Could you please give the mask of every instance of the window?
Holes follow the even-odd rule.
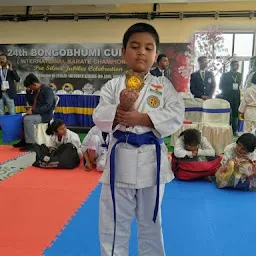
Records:
[[[233,52],[233,41],[234,35],[232,34],[223,34],[224,42],[224,49],[228,50],[225,52],[216,52],[217,56],[225,56],[229,55],[232,56]]]
[[[228,33],[223,33],[224,42],[223,42],[225,50],[227,51],[217,52],[216,55],[219,56],[230,56],[239,61],[239,70],[243,75],[243,79],[241,87],[243,88],[244,85],[246,81],[246,79],[250,69],[250,59],[253,55],[254,51],[255,39],[256,34],[252,33],[230,33],[226,32]],[[230,69],[230,63],[228,63],[220,69],[219,72],[216,72],[215,76],[217,87],[215,93],[216,94],[220,93],[221,91],[219,89],[219,84],[220,78],[223,72],[228,72]],[[198,52],[198,44],[199,43],[195,42],[195,48]],[[198,66],[196,62],[195,69],[198,69]],[[200,55],[199,51],[197,54]]]
[[[253,32],[249,34],[235,34],[234,43],[234,50],[232,56],[236,56],[251,57],[253,54],[254,36]]]

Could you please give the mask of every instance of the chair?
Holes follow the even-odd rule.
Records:
[[[61,95],[66,94],[68,93],[64,90],[59,90],[55,93]]]
[[[40,144],[45,144],[47,147],[49,144],[50,136],[47,135],[46,132],[48,125],[48,123],[40,123],[35,125],[35,140],[37,144],[42,145]],[[53,112],[54,115],[55,111],[60,99],[59,96],[56,95],[54,96],[55,100],[55,108]]]
[[[185,120],[188,121],[193,122],[190,124],[186,124],[184,123],[180,129],[173,134],[172,133],[170,144],[171,146],[175,146],[175,144],[179,136],[184,130],[191,129],[196,129],[201,130],[202,126],[202,120],[203,100],[198,98],[184,98],[185,112]]]
[[[202,135],[206,137],[211,143],[217,154],[224,152],[225,147],[233,142],[233,134],[232,129],[230,125],[230,105],[228,101],[221,99],[210,99],[203,102],[203,116]]]
[[[203,109],[203,105],[204,101],[202,99],[196,98],[186,98],[184,99],[185,111],[185,119],[186,121],[190,121],[193,123],[202,124]]]
[[[100,96],[101,91],[99,90],[96,91],[92,94],[95,95]]]
[[[189,99],[193,98],[191,92],[180,92],[179,95],[184,99],[188,99],[189,97]]]
[[[74,95],[83,95],[84,93],[80,90],[75,90],[71,93]]]

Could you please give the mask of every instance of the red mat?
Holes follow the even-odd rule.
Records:
[[[2,163],[17,157],[25,154],[24,152],[20,152],[18,148],[14,148],[13,146],[5,145],[1,145],[0,148],[0,163]]]
[[[53,170],[39,169],[34,167],[30,167],[21,172],[0,183],[0,193],[1,197],[0,212],[0,255],[7,256],[39,256],[69,220],[77,209],[88,196],[98,183],[101,173],[96,171],[88,172],[84,171],[82,167],[72,170]]]

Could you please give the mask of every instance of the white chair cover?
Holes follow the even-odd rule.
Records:
[[[229,126],[223,126],[219,127],[213,126],[206,124],[204,124],[202,128],[202,135],[206,137],[209,141],[215,150],[216,154],[224,153],[224,151],[225,147],[233,142],[233,132],[231,127]]]
[[[191,92],[180,92],[179,95],[184,99],[189,98],[193,98],[193,94],[192,96]]]
[[[46,132],[48,125],[48,123],[38,123],[40,124],[36,124],[34,128],[35,128],[35,140],[37,144],[41,145],[42,144],[46,144],[44,145],[49,146],[50,135],[49,137],[46,133]],[[60,97],[56,95],[54,96],[55,100],[55,108],[53,112],[53,115],[59,102]]]
[[[100,96],[101,91],[99,90],[96,91],[92,94],[95,95]]]
[[[218,126],[223,125],[225,126],[230,124],[230,105],[228,101],[221,99],[210,99],[203,102],[203,123],[206,124],[217,124]]]
[[[222,99],[210,99],[203,102],[203,118],[202,135],[206,137],[211,143],[217,154],[224,152],[225,147],[233,142],[233,134],[232,129],[230,125],[230,103]]]
[[[186,121],[190,121],[193,123],[202,124],[202,113],[203,105],[204,101],[201,99],[197,98],[186,98],[184,99],[185,109],[185,119]]]
[[[198,129],[198,124],[183,124],[181,128],[173,134],[171,136],[170,144],[173,148],[174,147],[177,140],[182,132],[188,129]]]
[[[84,93],[80,90],[74,90],[72,93],[72,94],[77,95],[83,95]]]
[[[68,93],[64,90],[59,90],[55,93],[58,94],[62,95],[60,94],[66,94]]]

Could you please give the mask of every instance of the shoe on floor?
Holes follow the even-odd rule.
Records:
[[[19,142],[13,145],[13,147],[18,148],[19,148],[23,147],[27,145],[24,138],[22,138]]]
[[[32,144],[26,144],[26,146],[20,148],[21,153],[22,152],[35,151],[34,145]]]

